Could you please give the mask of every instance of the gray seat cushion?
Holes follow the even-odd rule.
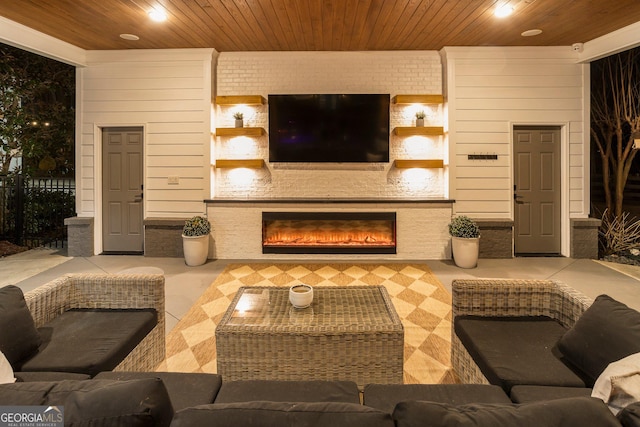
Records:
[[[94,379],[125,380],[132,380],[150,378],[158,378],[162,380],[166,388],[175,411],[179,411],[188,407],[213,403],[220,389],[222,382],[222,377],[216,374],[198,373],[156,372],[133,372],[109,371],[100,373],[94,377]]]
[[[411,402],[403,402],[397,405],[393,415],[397,427],[414,427],[429,425],[442,427],[575,427],[596,426],[601,427],[620,427],[618,422],[601,400],[593,398],[569,398],[542,402],[537,402],[519,405],[513,404],[475,404],[454,406],[440,403],[415,401]]]
[[[176,412],[171,427],[208,427],[251,426],[255,427],[288,426],[345,427],[395,427],[390,414],[358,404],[335,402],[280,402],[258,401],[207,405],[197,406]]]
[[[64,425],[83,426],[133,426],[166,427],[170,425],[174,412],[165,387],[161,380],[154,378],[129,381],[92,380],[43,382],[29,382],[5,384],[0,385],[0,405],[25,405],[64,406]]]
[[[623,427],[640,427],[640,402],[636,402],[624,408],[617,416]]]
[[[65,380],[84,380],[92,378],[89,375],[85,374],[65,372],[14,372],[14,376],[18,382],[49,382]]]
[[[93,376],[100,372],[113,370],[157,324],[157,313],[153,310],[70,310],[62,314],[44,326],[38,329],[44,341],[38,352],[30,359],[22,364],[20,371],[50,371],[84,373]]]
[[[592,388],[566,387],[538,386],[520,385],[512,387],[510,394],[511,400],[515,403],[525,403],[558,399],[573,397],[591,397]]]
[[[547,317],[495,317],[461,316],[455,319],[455,332],[469,353],[490,383],[501,387],[508,393],[514,385],[543,385],[573,387],[586,387],[584,380],[560,359],[559,353],[554,346],[567,330],[555,320]]]
[[[216,398],[214,403],[225,403],[259,401],[286,402],[331,402],[360,403],[359,391],[355,382],[347,381],[288,381],[266,380],[244,380],[224,382]]]
[[[479,384],[393,384],[389,385],[383,384],[370,384],[365,386],[363,396],[363,404],[387,412],[392,413],[397,403],[404,401],[413,401],[417,400],[444,403],[455,405],[474,403],[511,403],[506,393],[499,386]]]

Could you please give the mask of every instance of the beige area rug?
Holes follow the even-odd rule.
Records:
[[[167,336],[167,358],[157,369],[161,371],[216,373],[215,329],[240,286],[290,286],[300,281],[315,286],[382,285],[386,287],[405,329],[404,362],[404,382],[427,384],[456,382],[450,366],[451,332],[451,296],[426,265],[418,264],[231,264],[217,278],[176,326]]]

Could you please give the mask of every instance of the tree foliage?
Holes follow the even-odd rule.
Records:
[[[634,134],[640,134],[640,50],[634,49],[592,63],[591,82],[591,136],[597,147],[601,163],[606,205],[608,212],[620,218],[623,212],[624,189],[637,151],[634,147]]]
[[[74,169],[75,88],[75,71],[74,67],[5,45],[0,46],[0,174],[8,174],[14,158],[22,156],[22,172],[31,175],[65,175],[72,174]]]

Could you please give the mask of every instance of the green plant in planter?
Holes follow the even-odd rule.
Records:
[[[195,216],[185,221],[185,224],[183,228],[183,235],[192,237],[195,236],[204,236],[209,234],[211,230],[211,225],[209,221],[205,218],[201,216]]]
[[[242,120],[243,118],[243,113],[241,112],[235,112],[233,115],[234,119],[238,120]]]
[[[425,112],[423,111],[420,111],[416,112],[416,118],[419,119],[424,119],[425,117]]]
[[[462,215],[454,217],[449,225],[449,234],[454,237],[465,238],[476,238],[480,237],[480,230],[478,226],[475,221],[466,216]]]

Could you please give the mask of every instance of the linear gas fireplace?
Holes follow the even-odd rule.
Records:
[[[287,212],[262,212],[262,223],[263,253],[296,254],[396,254],[396,212]]]

